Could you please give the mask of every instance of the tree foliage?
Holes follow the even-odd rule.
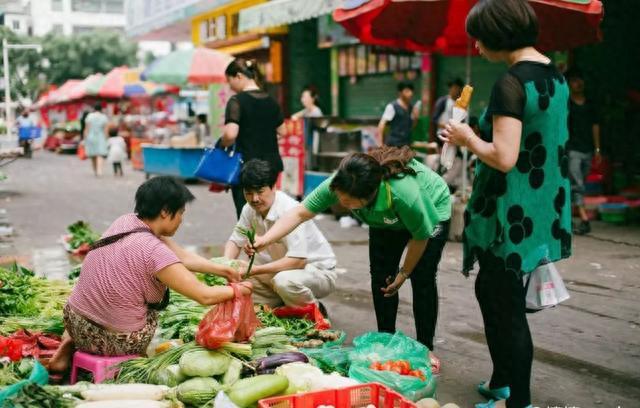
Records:
[[[137,65],[137,44],[127,41],[123,34],[114,32],[95,30],[97,31],[70,36],[50,34],[42,38],[21,36],[4,27],[0,27],[0,41],[6,37],[10,44],[29,43],[38,43],[42,45],[42,53],[32,50],[10,50],[10,75],[12,98],[16,100],[23,98],[35,99],[40,91],[48,84],[61,85],[69,79],[82,79],[93,73],[106,73],[115,67],[124,65],[133,66]],[[0,74],[3,74],[1,65]]]

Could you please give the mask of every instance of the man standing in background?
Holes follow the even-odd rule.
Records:
[[[565,74],[570,88],[569,118],[568,122],[569,130],[568,152],[569,158],[569,172],[572,190],[572,202],[578,207],[580,223],[574,230],[574,234],[581,235],[589,233],[591,228],[584,204],[585,180],[591,169],[591,164],[594,157],[597,165],[601,162],[600,137],[600,129],[596,109],[585,96],[585,89],[584,78],[581,71],[576,68],[572,68]]]
[[[397,87],[398,93],[398,98],[387,105],[378,126],[378,143],[396,147],[411,146],[411,133],[414,126],[419,115],[420,102],[413,104],[414,87],[412,83],[408,82],[400,82]],[[390,126],[390,131],[386,139],[384,136],[385,128],[388,123]]]

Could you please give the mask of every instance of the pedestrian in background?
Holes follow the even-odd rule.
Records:
[[[103,169],[103,161],[108,153],[108,145],[107,141],[108,135],[108,118],[102,111],[102,107],[99,103],[94,106],[94,111],[88,115],[85,121],[84,142],[86,156],[90,158],[95,177],[101,177]]]
[[[283,171],[283,164],[279,151],[278,138],[286,133],[283,115],[279,105],[270,95],[259,87],[260,78],[258,67],[254,61],[237,58],[228,65],[225,72],[230,88],[237,93],[228,100],[225,115],[225,125],[220,144],[224,147],[235,145],[236,151],[242,153],[244,162],[254,159],[266,160],[278,174]],[[242,186],[232,186],[233,199],[238,219],[246,202],[243,191]]]
[[[399,147],[411,145],[411,132],[419,116],[420,102],[413,104],[414,88],[413,84],[409,82],[400,82],[397,86],[398,98],[386,106],[383,114],[378,126],[378,140],[380,144]],[[390,127],[390,131],[387,137],[384,137],[385,130],[387,123]]]
[[[300,100],[304,108],[300,111],[292,115],[293,119],[305,118],[322,117],[323,113],[321,109],[317,105],[319,98],[317,91],[314,86],[306,86],[302,93]]]
[[[441,151],[443,143],[437,136],[448,122],[452,119],[454,102],[460,96],[464,83],[460,78],[456,78],[448,82],[448,93],[438,98],[434,106],[434,111],[432,117],[432,130],[435,140],[438,145],[439,151]],[[461,149],[457,149],[451,169],[446,169],[440,165],[440,155],[437,155],[438,163],[436,168],[439,173],[447,183],[453,194],[461,184],[461,180],[463,165],[463,158]]]
[[[585,86],[583,74],[578,68],[568,70],[565,76],[569,84],[570,93],[569,116],[569,140],[568,144],[569,168],[573,204],[577,206],[581,223],[573,229],[575,234],[582,235],[589,233],[591,228],[584,204],[585,182],[591,168],[592,161],[595,157],[596,164],[600,164],[602,158],[600,150],[600,129],[597,112],[594,106],[585,96]]]
[[[474,188],[465,212],[465,226],[463,238],[463,272],[467,275],[478,260],[479,271],[474,285],[484,322],[486,339],[493,364],[493,373],[489,381],[481,383],[476,390],[490,402],[477,404],[475,408],[531,408],[530,382],[533,353],[533,344],[526,315],[524,277],[545,262],[554,262],[571,256],[571,215],[568,173],[568,156],[565,148],[568,137],[567,123],[569,100],[569,91],[565,79],[548,58],[535,49],[538,33],[538,19],[527,0],[480,0],[471,10],[466,21],[466,32],[474,39],[481,54],[490,61],[506,63],[510,68],[493,86],[489,106],[480,119],[481,137],[477,136],[469,125],[450,121],[441,132],[444,141],[466,147],[478,157]]]
[[[124,138],[120,136],[117,128],[113,127],[109,129],[108,152],[107,161],[111,162],[114,170],[114,176],[124,177],[122,164],[127,158],[127,147]]]

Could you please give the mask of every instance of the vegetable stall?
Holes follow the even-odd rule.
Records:
[[[10,268],[0,268],[0,407],[26,407],[30,406],[95,408],[106,407],[207,407],[232,408],[285,406],[342,407],[415,406],[414,402],[435,396],[436,380],[431,372],[428,349],[403,334],[367,333],[355,338],[350,346],[345,346],[346,333],[332,328],[314,305],[300,308],[285,307],[272,309],[251,302],[239,305],[238,297],[228,305],[223,304],[212,308],[204,307],[176,293],[171,294],[169,306],[160,314],[156,334],[145,355],[118,363],[116,377],[95,385],[87,372],[74,384],[65,384],[65,378],[49,377],[44,367],[59,345],[63,329],[62,309],[78,275],[73,273],[68,281],[52,281],[35,276],[27,269],[15,265]],[[243,308],[248,317],[233,322],[231,331],[221,329],[220,310],[226,306]],[[209,285],[227,285],[225,279],[200,274],[200,279]],[[90,241],[96,237],[83,227],[77,237]],[[215,257],[212,261],[234,266],[237,262]]]

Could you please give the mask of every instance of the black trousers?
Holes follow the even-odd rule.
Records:
[[[525,291],[522,280],[512,271],[506,271],[503,263],[481,256],[479,260],[480,269],[475,284],[475,291],[483,317],[486,338],[493,365],[493,372],[490,384],[490,388],[510,387],[510,396],[506,405],[511,408],[522,408],[530,405],[530,382],[533,353],[533,345],[526,315]]]
[[[119,175],[118,174],[122,176],[123,174],[122,162],[113,162],[113,166],[114,174],[117,175]]]
[[[245,196],[244,198],[243,188],[239,185],[237,186],[233,186],[231,189],[234,204],[236,211],[237,219],[240,219],[240,215],[242,211],[242,209],[246,203]]]
[[[402,254],[411,236],[407,230],[397,230],[370,228],[369,233],[369,254],[372,292],[378,328],[380,332],[394,333],[396,329],[396,320],[399,301],[399,296],[385,297],[381,289],[388,286],[387,278],[394,279],[399,267]],[[438,312],[438,296],[436,280],[437,270],[448,235],[449,221],[439,223],[433,235],[429,240],[424,253],[410,276],[413,299],[413,310],[416,328],[417,340],[432,350]]]

